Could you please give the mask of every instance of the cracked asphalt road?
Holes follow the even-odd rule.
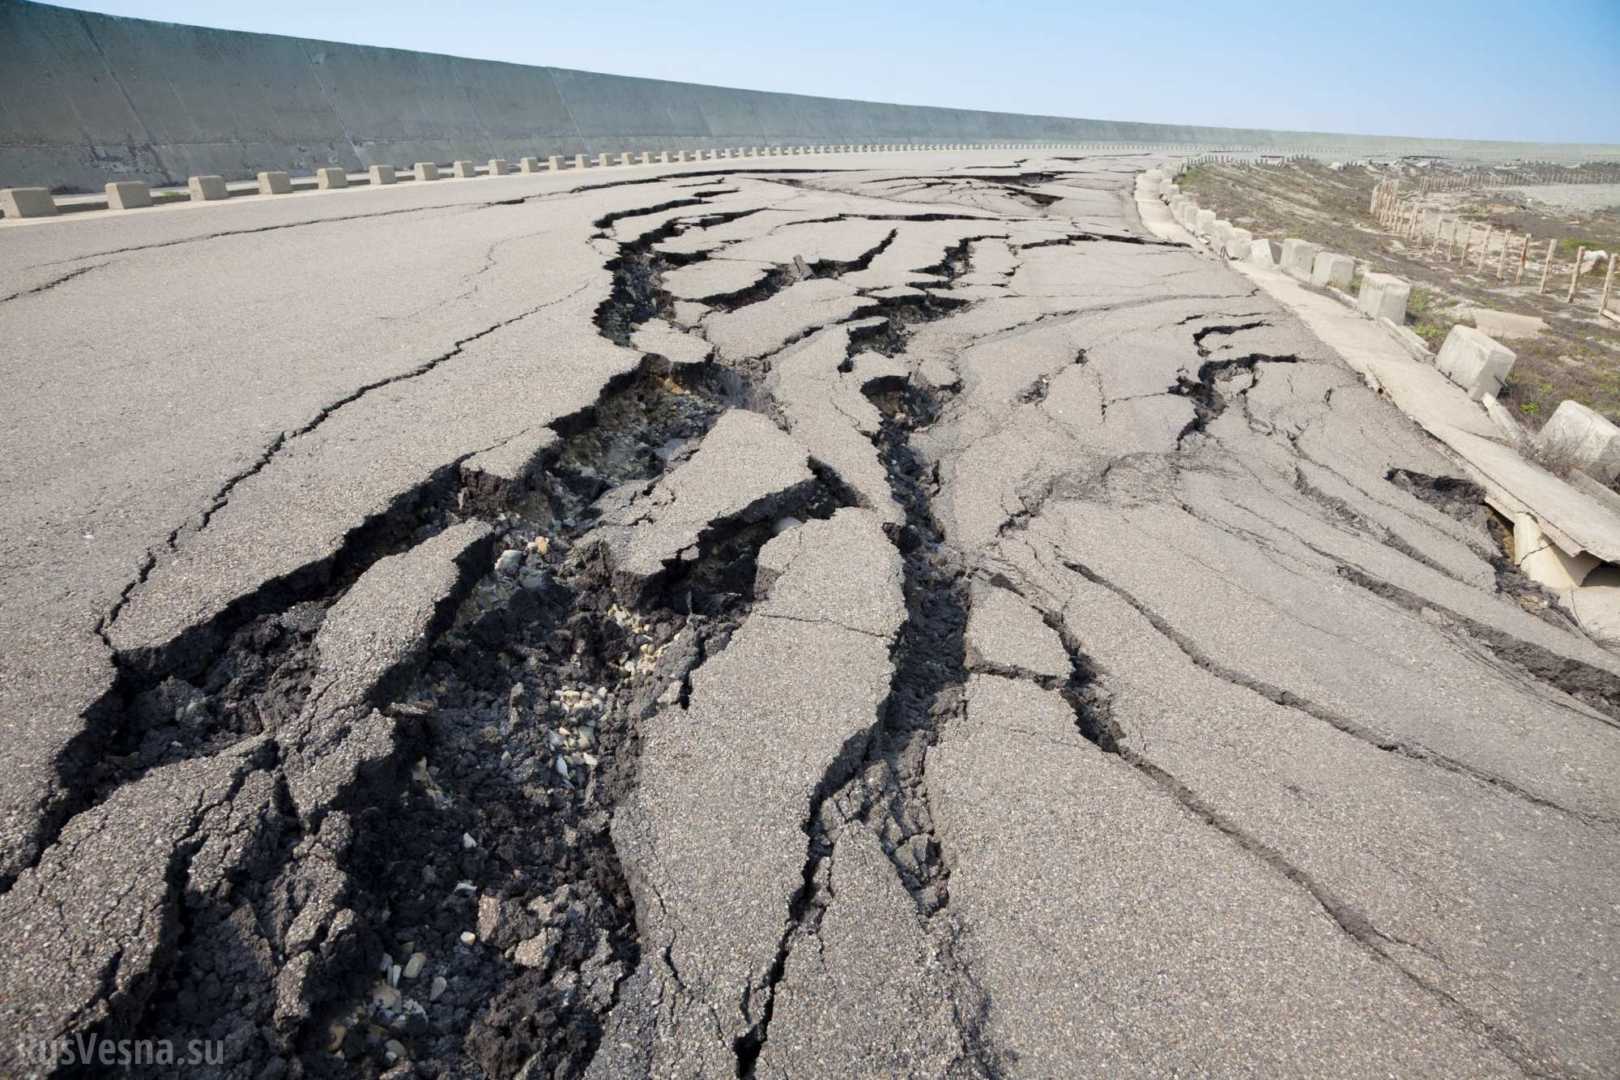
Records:
[[[1022,157],[1010,152],[902,155],[778,170],[700,166],[458,181],[63,220],[0,232],[0,377],[11,420],[0,433],[0,936],[0,1074],[48,1075],[38,1045],[77,1035],[214,1040],[219,1054],[198,1076],[1047,1076],[1062,1075],[1615,1076],[1620,1046],[1620,662],[1532,603],[1476,512],[1431,485],[1457,471],[1438,449],[1289,315],[1211,257],[1143,234],[1129,195],[1139,158]]]

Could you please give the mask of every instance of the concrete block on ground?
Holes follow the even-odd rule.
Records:
[[[1201,236],[1208,235],[1217,219],[1216,211],[1209,209],[1198,209],[1194,221],[1194,228],[1196,233]]]
[[[1353,279],[1355,268],[1355,260],[1351,256],[1330,252],[1320,252],[1315,257],[1312,267],[1310,279],[1314,285],[1347,289]]]
[[[582,170],[588,167],[588,162],[586,154],[576,154],[574,157],[574,168]]]
[[[1475,307],[1462,310],[1462,316],[1470,320],[1480,330],[1500,340],[1518,338],[1533,337],[1548,330],[1547,322],[1539,317]]]
[[[626,166],[633,164],[633,155],[629,152],[621,152],[618,157],[618,164]]]
[[[1487,394],[1497,396],[1506,377],[1511,373],[1516,357],[1511,350],[1475,328],[1458,325],[1451,330],[1436,357],[1436,367],[1452,381],[1466,390],[1471,400],[1478,401]]]
[[[520,159],[519,166],[520,173],[527,174],[537,173],[543,170],[537,157],[528,156]]]
[[[230,195],[223,177],[216,175],[201,175],[188,178],[188,190],[192,201],[213,201],[226,199]]]
[[[491,176],[498,176],[503,175],[510,171],[506,159],[495,158],[488,161],[488,174]]]
[[[152,201],[149,187],[145,182],[133,181],[116,181],[105,184],[105,191],[109,209],[124,210],[152,206]]]
[[[1216,219],[1209,228],[1209,236],[1212,247],[1219,252],[1224,252],[1227,241],[1233,231],[1233,227],[1229,221],[1222,219]]]
[[[547,170],[554,172],[561,171],[563,167],[561,155],[552,155],[547,157]]]
[[[599,167],[608,167],[611,163],[610,155],[606,153],[599,153],[595,164]]]
[[[637,156],[638,163],[644,165],[651,164],[653,160],[651,152],[639,152]]]
[[[453,162],[452,170],[455,177],[460,178],[471,178],[476,177],[477,171],[475,162],[468,160],[458,160]]]
[[[367,170],[369,185],[374,186],[382,186],[395,184],[397,178],[395,168],[390,165],[372,165]]]
[[[1233,227],[1225,243],[1225,251],[1228,258],[1236,260],[1246,260],[1249,256],[1252,235],[1249,230]]]
[[[1281,266],[1287,272],[1305,280],[1310,280],[1316,256],[1320,253],[1321,249],[1319,245],[1297,238],[1287,238],[1282,241]]]
[[[22,218],[54,216],[58,214],[58,209],[48,188],[41,187],[0,188],[0,208],[7,218]]]
[[[437,165],[432,162],[416,162],[413,171],[417,181],[429,181],[438,179],[438,172]]]
[[[261,195],[277,195],[290,193],[292,189],[289,174],[284,171],[262,171],[257,174],[257,180],[258,190]]]
[[[1275,243],[1265,238],[1256,237],[1251,239],[1248,254],[1248,261],[1253,264],[1270,267],[1276,265],[1278,256]]]
[[[316,170],[317,187],[322,190],[344,188],[348,186],[347,172],[343,168],[335,167],[321,167]]]
[[[1360,312],[1373,318],[1387,318],[1397,325],[1404,325],[1406,312],[1411,288],[1409,283],[1393,275],[1375,272],[1364,273],[1357,299],[1357,308]]]
[[[1537,440],[1550,458],[1570,464],[1606,483],[1612,484],[1620,474],[1620,428],[1599,413],[1575,401],[1565,400],[1555,410],[1538,435]]]

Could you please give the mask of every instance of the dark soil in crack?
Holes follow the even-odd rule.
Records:
[[[1195,380],[1182,376],[1167,392],[1188,398],[1193,402],[1194,414],[1178,435],[1178,446],[1191,435],[1203,433],[1212,422],[1224,413],[1232,402],[1241,398],[1252,387],[1259,376],[1258,365],[1262,363],[1297,363],[1297,357],[1253,354],[1247,356],[1218,360],[1207,360],[1199,366]],[[1208,354],[1200,347],[1200,355]]]
[[[1511,525],[1489,508],[1482,488],[1463,478],[1436,476],[1395,468],[1385,476],[1388,481],[1455,520],[1480,528],[1494,543],[1497,552],[1490,557],[1498,591],[1512,598],[1521,608],[1566,632],[1581,634],[1578,623],[1559,605],[1556,595],[1523,573],[1513,560],[1513,534]]]
[[[724,409],[758,403],[740,375],[708,364],[674,369],[652,357],[587,409],[552,426],[561,437],[525,481],[496,486],[454,464],[353,535],[337,557],[265,589],[221,619],[158,654],[129,659],[107,722],[85,756],[104,763],[80,782],[79,807],[153,767],[276,730],[300,713],[314,672],[314,639],[327,610],[370,565],[469,515],[486,519],[518,563],[485,571],[421,662],[379,706],[396,721],[390,756],[347,787],[313,833],[305,829],[278,774],[276,803],[247,833],[253,849],[228,887],[202,896],[189,891],[182,859],[171,883],[176,926],[146,988],[100,1034],[159,1031],[172,1038],[223,1040],[226,1060],[208,1075],[236,1077],[387,1075],[462,1076],[579,1075],[590,1061],[620,983],[640,961],[632,906],[607,829],[614,802],[634,782],[639,721],[660,699],[683,700],[688,671],[724,645],[751,603],[755,556],[772,528],[716,521],[700,540],[699,552],[626,604],[590,539],[604,497],[647,487],[694,446]],[[670,260],[652,250],[662,238],[740,215],[707,215],[674,221],[621,248],[612,299],[597,312],[602,335],[619,340],[668,305],[657,281]],[[828,477],[807,489],[787,513],[823,517],[840,503]],[[334,909],[313,944],[291,945],[301,910]],[[293,954],[308,967],[296,992],[280,977]],[[277,769],[272,741],[264,768]]]
[[[936,839],[924,781],[924,757],[949,719],[961,714],[966,676],[965,637],[969,590],[961,557],[946,541],[930,505],[940,485],[934,468],[911,447],[912,434],[938,420],[945,402],[935,392],[884,379],[868,388],[868,395],[884,417],[876,442],[894,497],[905,513],[904,524],[885,527],[901,556],[907,617],[892,649],[893,674],[888,696],[858,758],[831,768],[812,799],[805,827],[809,837],[802,885],[790,900],[788,925],[766,984],[767,998],[757,1025],[735,1042],[737,1077],[749,1078],[768,1039],[777,988],[792,950],[817,934],[823,914],[835,899],[826,887],[829,862],[840,828],[857,820],[872,829],[923,919],[936,928],[955,981],[952,992],[964,1060],[977,1075],[999,1075],[996,1055],[985,1032],[989,1004],[955,956],[954,925],[943,914],[949,899],[948,870]],[[904,352],[911,324],[946,316],[963,302],[930,296],[883,303],[852,318],[885,315],[883,322],[851,331],[848,355],[870,350],[893,356]],[[965,241],[952,274],[967,271]]]
[[[1391,483],[1450,517],[1467,524],[1482,524],[1487,514],[1484,505],[1484,491],[1476,484],[1460,477],[1433,476],[1404,469],[1396,468],[1389,471],[1385,478]]]

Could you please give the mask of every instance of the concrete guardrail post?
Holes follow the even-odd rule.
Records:
[[[257,174],[257,180],[258,190],[261,195],[278,195],[290,193],[292,189],[289,173],[282,171],[262,171]]]
[[[216,201],[228,198],[229,192],[224,179],[216,174],[188,177],[188,191],[192,201]]]
[[[1435,365],[1449,379],[1466,390],[1471,400],[1478,401],[1487,395],[1497,396],[1516,360],[1516,353],[1474,327],[1454,325],[1436,356]]]
[[[42,187],[0,188],[0,210],[9,218],[22,218],[54,216],[58,214],[58,209],[48,188]]]
[[[1285,238],[1282,247],[1282,267],[1286,272],[1304,280],[1310,280],[1316,256],[1322,251],[1319,245],[1297,238]]]
[[[397,177],[395,168],[390,165],[372,165],[367,169],[368,181],[371,186],[384,186],[396,183]]]
[[[453,162],[453,175],[458,178],[472,178],[477,176],[477,169],[476,165],[472,160],[457,160]]]
[[[541,167],[538,157],[526,156],[519,159],[519,171],[524,174],[531,174],[541,172]]]
[[[1537,441],[1556,459],[1570,463],[1606,484],[1612,484],[1620,473],[1620,429],[1594,410],[1575,401],[1565,400],[1556,409],[1538,434]]]
[[[509,172],[508,162],[504,159],[495,158],[489,160],[487,172],[491,176],[498,176],[503,175]]]
[[[324,190],[344,188],[348,186],[347,171],[340,167],[323,167],[316,170],[317,187]]]
[[[430,162],[416,162],[413,170],[416,181],[430,181],[438,179],[439,175],[436,163]]]
[[[105,184],[105,192],[109,209],[124,210],[152,206],[150,190],[147,184],[137,181],[116,181]]]
[[[1353,257],[1342,254],[1323,251],[1315,256],[1310,276],[1311,284],[1318,286],[1330,286],[1342,290],[1348,289],[1354,276],[1355,262]]]
[[[1409,283],[1390,274],[1374,272],[1364,274],[1357,299],[1357,309],[1372,318],[1387,318],[1398,327],[1404,325],[1411,287]]]

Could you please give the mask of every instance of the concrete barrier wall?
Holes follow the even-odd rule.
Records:
[[[1484,158],[1584,156],[1573,148],[1159,125],[897,105],[733,89],[211,29],[107,16],[15,0],[0,0],[0,187],[38,185],[61,191],[97,190],[108,180],[136,179],[165,185],[206,173],[242,180],[263,169],[306,172],[327,164],[361,172],[371,165],[498,157],[831,142],[1050,141],[1341,149],[1346,157],[1401,153],[1450,153]]]

